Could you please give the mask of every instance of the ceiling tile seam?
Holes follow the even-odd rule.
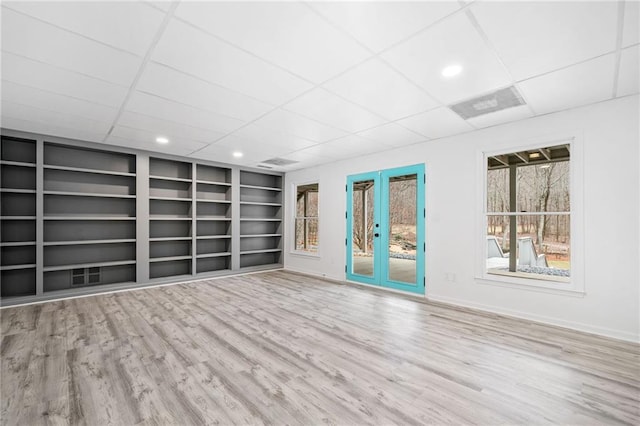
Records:
[[[134,126],[128,125],[120,124],[119,123],[118,128],[122,128],[149,133],[153,133],[153,132],[146,129],[142,129]],[[200,144],[208,144],[208,142],[200,139],[196,139],[192,137],[180,137],[180,140],[188,141],[193,142]],[[147,142],[152,143],[153,143],[153,140]]]
[[[407,128],[399,123],[397,123],[398,120],[402,120],[408,117],[404,117],[393,121],[389,121],[383,124],[370,127],[366,129],[360,130],[353,134],[370,140],[374,140],[372,138],[359,135],[362,133],[386,126],[390,124],[394,124],[399,127],[401,127],[407,131],[415,135],[424,138],[428,137],[424,135],[411,129]],[[423,114],[430,111],[440,108],[440,106],[416,114],[412,114],[411,116]]]
[[[315,85],[316,83],[306,78],[287,68],[262,57],[253,52],[235,44],[192,23],[178,16],[174,16],[173,19],[181,22],[221,42],[255,58],[262,62],[278,69],[311,85]]]
[[[18,53],[8,51],[1,49],[2,54],[7,54],[17,56],[27,60],[31,61],[67,72],[78,75],[112,85],[116,86],[120,88],[127,88],[127,86],[92,75],[88,74],[78,71],[56,65],[34,58]]]
[[[225,131],[213,129],[209,129],[178,122],[175,121],[153,116],[143,113],[132,111],[128,111],[128,112],[148,118],[159,120],[166,123],[179,126],[198,131],[206,132],[225,133],[227,132]],[[126,127],[137,130],[144,131],[149,131],[149,130],[133,125],[118,124],[119,127]]]
[[[56,92],[48,90],[38,87],[27,85],[20,83],[14,81],[3,77],[2,81],[28,88],[42,92],[78,101],[110,109],[117,110],[115,106],[99,103],[94,101],[76,97],[66,94]]]
[[[82,38],[89,41],[94,42],[103,46],[134,57],[138,58],[142,57],[140,55],[134,52],[127,50],[121,48],[99,40],[93,38],[83,34],[42,19],[21,11],[12,8],[5,3],[1,6],[10,10],[15,13],[16,13],[57,29]]]
[[[495,57],[509,77],[512,86],[515,86],[516,80],[497,50],[483,29],[470,8],[467,8],[465,12],[468,19],[488,49],[493,53]],[[518,90],[519,94],[523,99],[528,108],[533,115],[536,115],[536,112],[524,95]],[[471,123],[469,123],[473,128],[477,129],[479,128]]]
[[[31,119],[27,119],[8,114],[3,111],[0,117],[8,118],[21,121],[23,122],[40,124],[49,128],[53,126],[49,123],[39,120]],[[98,139],[103,136],[101,132],[94,132],[86,130],[79,129],[76,127],[73,128],[58,124],[54,124],[53,128],[63,129],[63,130],[79,132],[88,133],[95,135]],[[22,130],[26,132],[33,133],[33,130]],[[2,128],[5,129],[4,122]],[[6,128],[8,130],[12,129]],[[14,130],[19,130],[18,128]],[[55,134],[51,136],[56,136]],[[68,139],[73,139],[72,137]],[[95,142],[96,140],[92,141]]]
[[[420,90],[436,102],[442,105],[444,104],[431,94],[425,89],[416,83],[387,62],[379,55],[389,49],[385,49],[380,52],[376,52],[365,45],[357,38],[331,20],[323,14],[312,7],[307,1],[302,2],[317,15],[326,22],[341,33],[354,41],[369,52],[372,56],[368,58],[356,65],[338,74],[331,77],[323,82],[322,86],[342,76],[352,69],[376,58],[388,66],[395,72],[415,87]],[[459,9],[449,15],[459,12]]]
[[[117,123],[131,97],[135,91],[137,85],[150,60],[152,54],[172,17],[178,4],[177,2],[171,4],[155,34],[147,51],[143,58],[138,70],[120,107],[113,122],[111,127],[108,131],[103,140],[104,143],[113,130]]]
[[[42,111],[59,114],[73,118],[84,119],[82,120],[92,121],[97,123],[110,124],[112,120],[98,120],[77,114],[62,112],[47,108],[44,108],[40,106],[36,106],[19,102],[3,99],[2,100],[2,104],[7,103],[14,104],[22,106],[31,108]]]
[[[623,34],[624,28],[625,6],[625,0],[618,0],[617,32],[616,37],[616,50],[615,57],[613,82],[612,93],[612,98],[615,98],[617,95],[619,80],[619,76],[621,63],[622,49]]]

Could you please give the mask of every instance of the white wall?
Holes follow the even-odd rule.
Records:
[[[639,186],[639,99],[636,95],[619,99],[393,150],[288,173],[286,179],[285,205],[294,206],[292,184],[318,181],[320,185],[320,251],[317,259],[291,254],[293,236],[291,207],[287,212],[285,252],[285,268],[341,280],[345,278],[345,243],[346,175],[424,162],[427,176],[426,195],[427,216],[426,223],[426,274],[428,298],[554,324],[632,341],[640,341],[639,214],[640,193]],[[479,157],[482,152],[522,146],[533,141],[554,141],[557,135],[573,134],[583,146],[584,185],[584,295],[551,293],[526,287],[515,288],[479,283],[476,279],[476,238],[483,233],[479,229],[478,176],[483,165]],[[446,273],[456,274],[455,283],[444,280]]]

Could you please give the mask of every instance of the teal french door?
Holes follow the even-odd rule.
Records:
[[[424,164],[409,166],[347,176],[347,260],[346,275],[348,280],[420,294],[424,294],[425,284],[424,275],[425,247]]]

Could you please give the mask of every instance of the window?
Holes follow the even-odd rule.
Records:
[[[298,185],[296,189],[295,235],[295,250],[297,251],[316,254],[318,249],[318,199],[319,187],[318,183],[310,183],[312,184]]]
[[[565,144],[486,157],[486,247],[485,272],[494,276],[500,275],[541,280],[557,284],[570,282],[571,273],[571,241],[570,146]]]

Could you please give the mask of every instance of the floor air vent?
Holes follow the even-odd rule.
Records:
[[[512,86],[507,88],[498,90],[498,91],[456,104],[450,106],[450,108],[465,120],[486,114],[495,112],[518,106],[525,104],[524,100],[515,87]]]

